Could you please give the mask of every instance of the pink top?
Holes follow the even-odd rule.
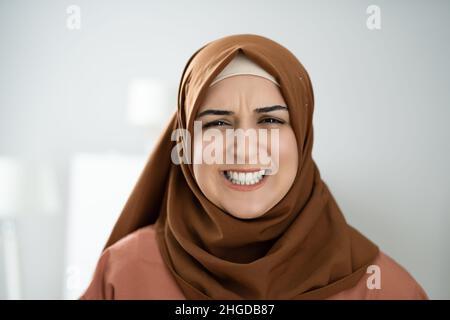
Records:
[[[186,299],[182,292],[163,260],[156,242],[154,225],[149,225],[130,234],[104,251],[99,260],[91,282],[91,283],[79,299],[157,299],[180,300]],[[379,267],[380,281],[379,288],[368,289],[367,281],[370,276],[373,281],[373,273],[366,273],[356,286],[327,298],[330,299],[428,299],[427,295],[422,288],[404,268],[382,251],[372,264]]]

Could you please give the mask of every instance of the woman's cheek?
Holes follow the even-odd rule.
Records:
[[[294,132],[293,131],[290,127],[280,131],[280,158],[282,155],[283,159],[290,158],[292,159],[293,157],[298,158],[298,156],[297,152],[292,152],[297,150],[297,144]]]
[[[279,174],[285,177],[287,176],[289,181],[291,176],[293,181],[294,180],[298,167],[298,152],[292,152],[293,150],[297,151],[297,143],[294,132],[291,127],[288,127],[280,131],[279,154]]]
[[[202,151],[204,147],[203,145],[202,147],[203,141],[203,139],[199,138],[195,138],[193,141],[193,160],[194,165],[197,164],[199,164],[203,162],[202,159]]]
[[[193,148],[193,158],[194,162],[193,165],[194,175],[198,185],[202,191],[211,201],[215,202],[216,200],[218,174],[217,165],[213,164],[209,164],[205,162],[204,155],[204,149],[212,142],[206,141],[203,139],[194,139]]]

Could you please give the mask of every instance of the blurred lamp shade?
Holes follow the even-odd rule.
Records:
[[[130,124],[138,126],[150,126],[159,125],[167,119],[170,109],[170,95],[171,97],[169,86],[165,84],[161,81],[156,79],[146,79],[136,79],[132,80],[128,88],[127,120]]]

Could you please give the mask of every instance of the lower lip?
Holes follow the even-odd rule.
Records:
[[[225,181],[225,184],[230,188],[239,191],[253,191],[257,189],[258,189],[264,185],[268,177],[269,176],[264,176],[258,183],[250,185],[241,185],[232,183],[225,175],[224,171],[220,171],[220,173],[219,173]]]

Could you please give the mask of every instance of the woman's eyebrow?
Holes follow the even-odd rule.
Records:
[[[216,109],[208,109],[201,112],[197,115],[197,118],[199,118],[206,115],[233,115],[234,113],[233,111]],[[265,113],[274,111],[279,110],[283,110],[288,111],[288,107],[287,106],[277,105],[272,105],[274,106],[269,106],[257,108],[253,110],[256,113]]]
[[[254,112],[259,113],[265,113],[274,111],[279,110],[283,110],[288,111],[288,107],[286,106],[279,105],[275,105],[273,106],[268,106],[254,109]]]
[[[197,115],[197,118],[199,118],[203,116],[212,114],[213,115],[230,115],[234,114],[234,112],[226,110],[210,109],[208,109],[201,112]]]

